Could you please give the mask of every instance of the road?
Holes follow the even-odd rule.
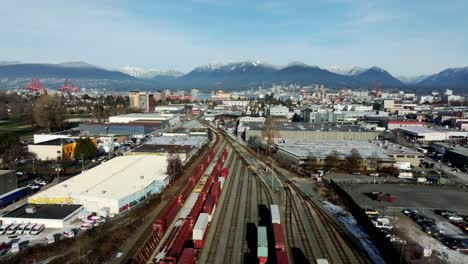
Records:
[[[445,174],[450,175],[454,177],[456,177],[461,180],[464,184],[468,184],[468,174],[462,172],[458,173],[457,172],[453,172],[453,168],[441,162],[439,162],[428,157],[425,157],[424,160],[429,163],[433,163],[436,164],[435,168],[437,168],[443,171]]]

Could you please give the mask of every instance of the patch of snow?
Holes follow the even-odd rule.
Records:
[[[146,69],[134,66],[129,65],[122,68],[118,69],[117,70],[127,74],[136,78],[146,79],[150,79],[157,76],[165,76],[178,77],[184,74],[181,73],[176,71],[171,71],[173,70],[166,71],[155,69]]]
[[[352,215],[351,215],[341,207],[326,201],[323,202],[325,208],[331,212],[346,228],[349,232],[353,234],[360,242],[373,262],[373,263],[384,264],[385,262],[381,256],[378,250],[369,238],[367,234],[361,225],[356,221]]]
[[[330,66],[322,68],[326,70],[328,70],[327,71],[342,75],[356,75],[361,73],[365,71],[366,69],[361,67],[355,66],[349,67],[333,66]]]

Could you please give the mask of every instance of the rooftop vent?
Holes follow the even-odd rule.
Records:
[[[26,207],[25,211],[27,212],[25,213],[32,214],[36,213],[37,209],[36,207],[32,206],[28,207]]]

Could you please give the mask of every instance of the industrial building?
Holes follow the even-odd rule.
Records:
[[[359,140],[364,141],[377,139],[381,132],[363,128],[357,125],[322,124],[308,123],[273,123],[272,127],[273,137],[278,143],[284,140],[292,140],[296,139],[301,140]],[[264,130],[264,124],[260,123],[248,122],[250,123],[244,123],[244,131],[239,131],[239,133],[244,133],[245,139],[246,140],[251,137],[256,137],[264,138],[262,131]]]
[[[60,183],[44,191],[38,193],[28,198],[29,204],[73,204],[82,205],[89,212],[98,212],[103,209],[107,209],[112,214],[124,212],[153,194],[158,193],[168,184],[166,172],[167,158],[162,156],[150,155],[140,155],[138,156],[122,156],[114,158],[80,174],[70,179]]]
[[[184,162],[188,160],[192,157],[208,142],[208,138],[204,136],[197,136],[179,135],[174,136],[168,136],[154,137],[149,140],[139,147],[134,149],[127,155],[151,155],[166,156],[170,154],[178,154],[182,161]]]
[[[400,127],[402,128],[398,128],[399,132],[400,132],[407,137],[416,141],[424,142],[433,141],[443,141],[448,139],[448,135],[446,132],[433,129],[425,127]]]
[[[327,156],[333,151],[337,151],[340,157],[343,159],[354,149],[358,150],[365,163],[372,159],[376,162],[377,167],[389,166],[395,163],[394,159],[386,154],[385,149],[376,144],[370,143],[367,141],[355,141],[333,140],[289,140],[284,143],[279,143],[275,144],[277,158],[294,165],[302,167],[306,167],[313,162],[319,164],[323,164]]]
[[[17,223],[21,223],[44,224],[46,228],[64,228],[76,219],[78,215],[82,210],[82,205],[66,204],[61,205],[53,204],[40,204],[30,205],[26,204],[3,215],[0,219],[3,224]]]
[[[173,114],[168,114],[148,113],[132,113],[128,114],[113,116],[109,117],[109,124],[136,124],[140,123],[142,124],[168,122],[172,126],[174,126],[180,122],[180,118],[179,115]]]
[[[34,154],[38,160],[62,160],[69,159],[73,158],[75,146],[76,146],[75,139],[69,138],[56,138],[56,139],[28,145],[28,151]]]
[[[143,124],[139,123],[123,124],[110,124],[106,125],[102,124],[79,124],[78,128],[82,136],[114,136],[118,137],[120,136],[132,138],[142,138],[149,134],[155,133],[168,127],[169,126],[167,122],[162,122],[160,123],[151,123]]]
[[[444,161],[448,161],[454,166],[460,168],[467,168],[468,166],[468,147],[454,144],[442,143],[435,143],[431,145],[435,152],[439,154],[440,158],[444,160]]]
[[[11,191],[17,188],[17,176],[14,170],[0,170],[0,195],[2,195]]]

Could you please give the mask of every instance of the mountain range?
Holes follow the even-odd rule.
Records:
[[[386,88],[423,88],[427,89],[438,88],[450,88],[466,92],[468,88],[468,68],[450,68],[433,75],[413,77],[404,77],[396,78],[384,69],[377,67],[366,68],[356,67],[342,67],[334,66],[321,68],[316,66],[312,66],[299,62],[294,62],[282,67],[255,61],[248,61],[229,63],[219,63],[200,66],[185,74],[176,71],[148,70],[133,66],[128,66],[121,68],[100,67],[83,62],[69,62],[57,64],[37,63],[23,63],[15,61],[0,61],[0,89],[10,89],[22,87],[29,82],[32,77],[39,77],[44,85],[51,88],[58,87],[65,79],[69,79],[81,87],[98,88],[110,88],[118,90],[142,89],[184,89],[197,88],[203,90],[209,90],[218,87],[228,90],[239,90],[260,87],[268,87],[273,84],[297,84],[302,85],[321,84],[333,88],[347,87],[352,88],[369,88],[374,86]]]

